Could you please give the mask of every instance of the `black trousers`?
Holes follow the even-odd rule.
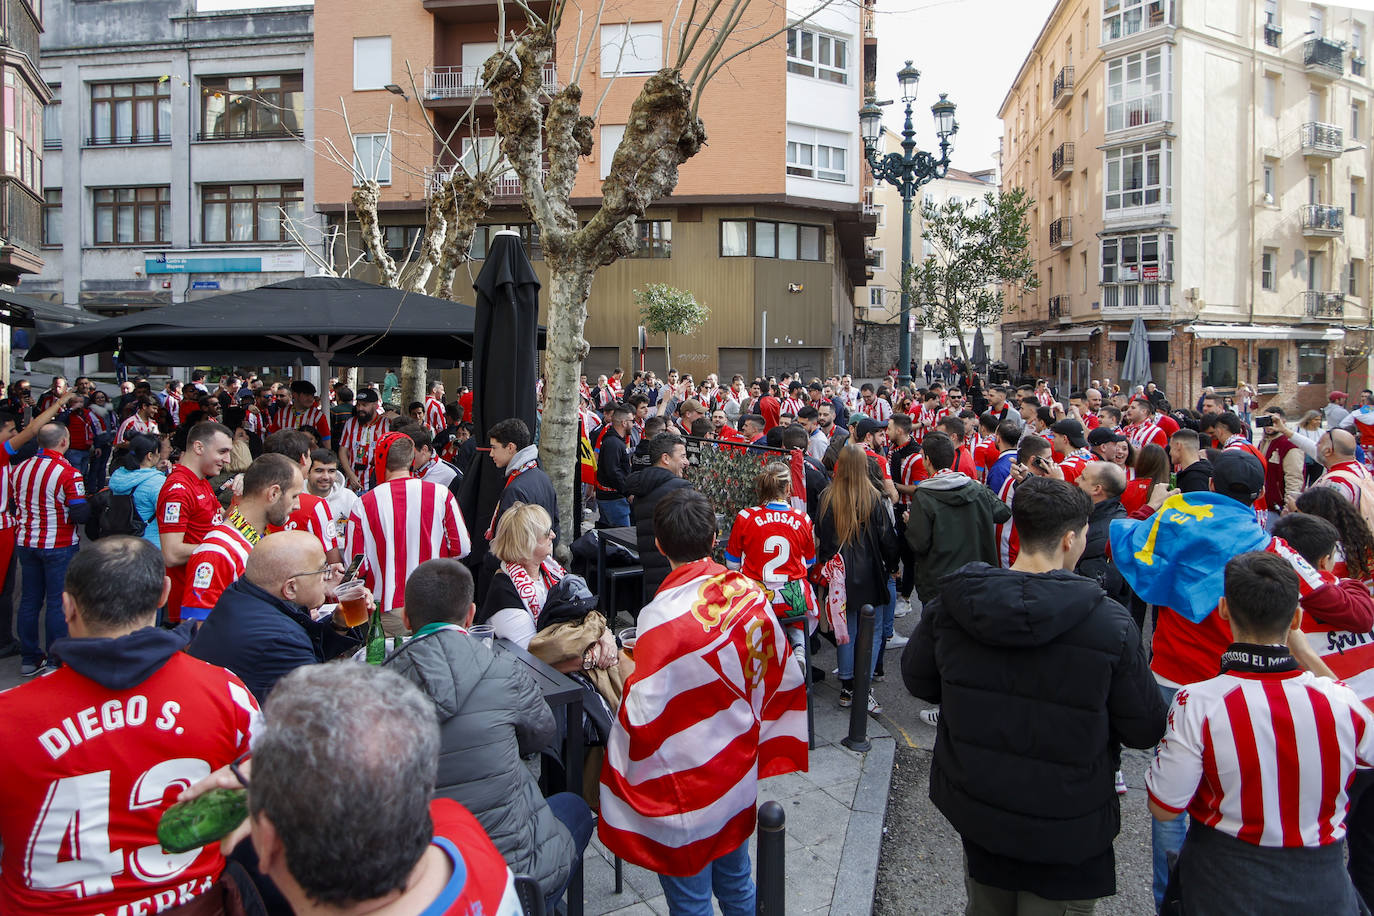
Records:
[[[1358,893],[1370,909],[1374,911],[1374,792],[1369,791],[1374,785],[1374,771],[1359,770],[1350,787],[1350,806],[1346,820],[1348,857],[1347,870]]]
[[[901,561],[901,571],[897,586],[897,591],[900,598],[910,599],[914,586],[915,556],[906,539],[906,522],[899,517],[894,525],[899,547],[899,557]]]

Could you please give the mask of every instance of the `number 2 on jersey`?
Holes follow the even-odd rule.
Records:
[[[762,569],[762,577],[765,582],[776,581],[787,577],[778,573],[779,569],[787,564],[790,558],[791,545],[787,538],[777,535],[772,535],[765,539],[762,552],[766,555],[776,554],[765,563]]]

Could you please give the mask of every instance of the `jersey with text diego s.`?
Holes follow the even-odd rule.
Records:
[[[741,510],[734,521],[726,550],[727,559],[732,563],[738,563],[743,574],[770,587],[783,585],[788,581],[805,578],[815,559],[815,546],[812,525],[806,514],[783,503],[772,503]]]
[[[6,753],[0,755],[0,784],[5,787],[0,816],[0,913],[78,916],[155,913],[191,902],[213,888],[225,864],[217,842],[179,855],[162,851],[156,837],[157,822],[181,791],[246,752],[258,704],[238,677],[178,651],[141,684],[124,690],[111,690],[67,667],[0,694],[0,726],[5,734]]]

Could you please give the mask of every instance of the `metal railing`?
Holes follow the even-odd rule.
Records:
[[[1328,319],[1343,319],[1344,299],[1343,293],[1317,290],[1306,290],[1304,294],[1305,315],[1309,318]]]
[[[1074,142],[1063,142],[1053,151],[1051,159],[1051,172],[1053,177],[1058,177],[1064,172],[1072,169],[1074,165]]]
[[[1304,43],[1304,64],[1310,71],[1314,70],[1338,77],[1344,75],[1344,44],[1327,38],[1312,38]]]
[[[1064,307],[1064,297],[1060,296],[1053,296],[1048,299],[1048,317],[1052,319],[1063,317]]]
[[[482,66],[433,66],[424,70],[424,100],[455,99],[470,98],[486,94],[487,90],[482,80]],[[557,88],[557,73],[555,64],[547,63],[543,68],[541,81],[543,90],[552,91]]]
[[[1052,98],[1054,106],[1058,107],[1061,101],[1071,97],[1074,86],[1074,69],[1071,65],[1061,68],[1054,81]]]
[[[493,198],[519,198],[522,194],[522,182],[515,172],[511,171],[503,174],[495,179],[493,190]],[[446,180],[458,166],[445,165],[427,167],[424,171],[426,195],[436,193],[442,181]],[[541,172],[541,176],[547,174],[546,170]]]
[[[1071,244],[1073,239],[1072,226],[1072,221],[1070,217],[1061,217],[1052,221],[1049,226],[1050,244],[1054,247]]]
[[[197,131],[196,140],[200,142],[221,141],[272,140],[299,139],[302,135],[301,131],[282,126],[271,128],[247,129],[232,130],[228,129],[214,129],[207,131]]]
[[[1344,233],[1344,208],[1335,206],[1316,204],[1309,204],[1302,207],[1301,216],[1301,227],[1304,231],[1327,232],[1335,234]]]
[[[1264,27],[1264,41],[1266,45],[1276,48],[1280,47],[1282,34],[1283,31],[1281,26],[1266,23]]]
[[[1318,122],[1304,122],[1301,131],[1301,143],[1304,154],[1338,155],[1344,151],[1344,132],[1342,127],[1334,124]]]

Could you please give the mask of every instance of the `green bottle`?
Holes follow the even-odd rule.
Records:
[[[369,623],[366,642],[366,660],[369,665],[381,665],[387,655],[387,639],[382,626],[382,619],[380,607],[374,605]]]
[[[232,832],[248,817],[248,805],[245,791],[241,789],[220,789],[211,790],[191,800],[175,804],[166,810],[158,823],[157,838],[163,849],[170,853],[183,853],[216,842]]]

